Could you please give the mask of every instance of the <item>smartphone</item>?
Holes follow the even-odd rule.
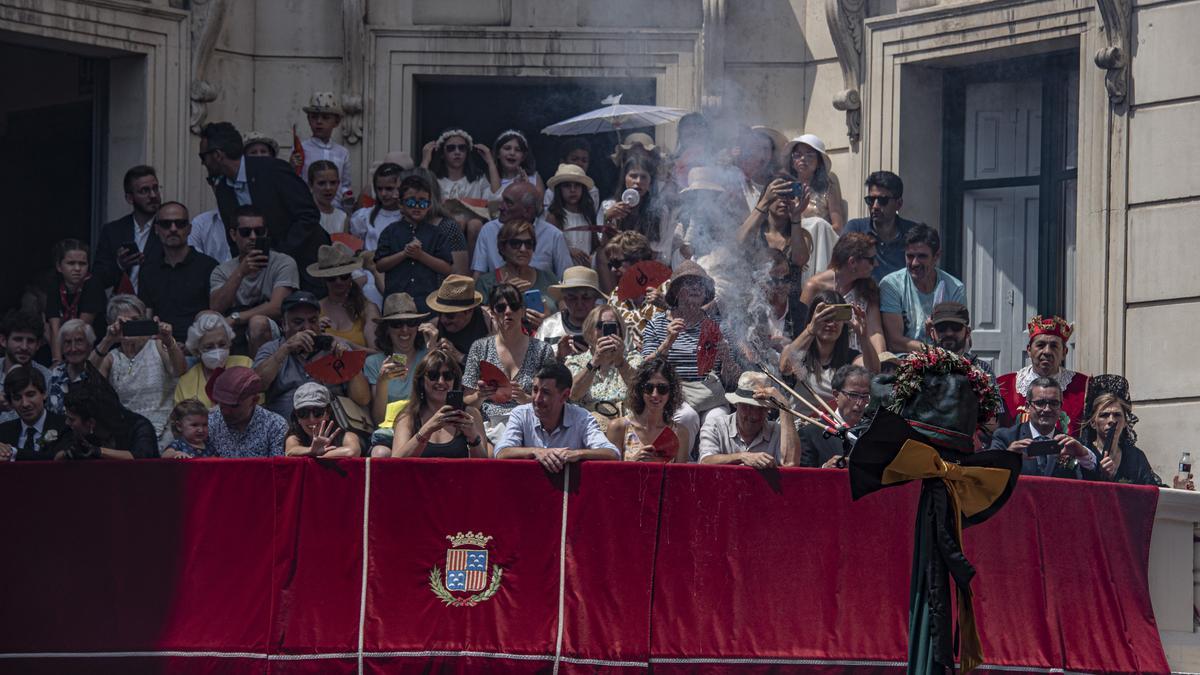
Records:
[[[256,238],[254,242],[254,249],[265,254],[269,254],[270,248],[270,239],[266,236],[261,238]]]
[[[526,308],[541,313],[545,311],[545,307],[542,296],[542,291],[535,289],[524,292],[523,301]]]
[[[849,304],[838,304],[836,305],[831,305],[834,309],[832,320],[839,321],[850,321],[853,317],[853,306]]]
[[[147,337],[156,335],[158,332],[158,323],[153,320],[131,320],[125,322],[121,328],[123,337]]]
[[[118,251],[124,250],[126,255],[139,253],[139,249],[135,241],[131,240],[123,243],[118,246]]]
[[[1059,454],[1062,448],[1058,442],[1053,440],[1044,440],[1040,441],[1034,441],[1027,446],[1025,454],[1031,457],[1056,455]]]
[[[464,394],[462,390],[458,389],[454,390],[451,390],[446,393],[446,404],[456,410],[463,410],[465,407],[463,398]]]
[[[619,325],[615,322],[604,322],[601,327],[602,332],[602,336],[615,336],[619,335]]]
[[[327,351],[332,349],[333,343],[333,336],[329,335],[316,335],[313,339],[314,351]]]
[[[791,192],[791,197],[794,199],[798,199],[802,197],[805,190],[805,186],[802,182],[798,181],[794,181],[792,185]]]

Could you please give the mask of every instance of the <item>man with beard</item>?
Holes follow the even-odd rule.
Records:
[[[886,171],[878,171],[869,175],[865,183],[867,191],[865,202],[870,212],[869,217],[849,220],[842,233],[861,232],[871,234],[877,241],[877,263],[872,273],[877,283],[885,276],[905,267],[906,235],[917,223],[901,217],[898,213],[903,205],[903,183],[900,177],[894,173]]]
[[[965,358],[974,366],[979,368],[994,379],[994,375],[991,365],[969,350],[971,332],[969,308],[959,302],[943,302],[936,305],[926,326],[927,331],[934,345]]]
[[[154,168],[145,165],[131,167],[126,173],[123,182],[125,199],[133,208],[132,213],[101,226],[92,272],[105,288],[117,287],[116,292],[136,292],[139,267],[146,257],[155,255],[161,251],[160,243],[157,237],[153,236],[152,221],[161,203],[159,185]],[[128,286],[122,289],[125,274],[128,278]]]
[[[188,211],[182,203],[171,201],[163,204],[154,218],[155,233],[161,244],[162,253],[140,265],[138,295],[160,320],[172,325],[175,339],[180,342],[186,341],[188,329],[197,313],[209,308],[209,286],[210,276],[217,263],[214,259],[195,250],[188,244],[191,228]]]
[[[569,249],[562,231],[545,220],[541,214],[541,207],[537,189],[525,180],[512,182],[502,193],[499,208],[499,218],[485,224],[479,233],[471,260],[472,270],[476,279],[483,274],[491,273],[505,264],[499,250],[498,237],[501,225],[508,222],[525,221],[533,223],[536,246],[529,266],[550,272],[560,279],[565,270],[574,265]]]
[[[916,224],[905,236],[905,268],[888,274],[879,282],[881,316],[888,350],[898,354],[920,350],[930,339],[926,332],[926,322],[936,304],[946,301],[965,303],[965,290],[962,282],[938,267],[940,256],[940,236],[934,228],[924,224]]]
[[[1065,368],[1065,360],[1068,350],[1067,344],[1072,333],[1072,327],[1063,318],[1056,316],[1044,317],[1037,315],[1029,320],[1028,329],[1030,337],[1027,349],[1030,359],[1030,364],[1013,373],[1001,375],[997,380],[1005,410],[1005,425],[1027,422],[1029,418],[1027,404],[1030,388],[1038,378],[1053,378],[1062,390],[1060,415],[1068,420],[1068,434],[1078,436],[1082,420],[1089,377]]]

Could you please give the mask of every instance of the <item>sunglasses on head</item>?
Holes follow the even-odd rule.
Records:
[[[238,235],[244,238],[261,237],[265,235],[266,229],[265,227],[237,227]]]
[[[871,206],[877,202],[880,206],[887,206],[893,198],[889,196],[864,196],[864,201],[867,206]]]
[[[437,381],[453,383],[455,380],[455,375],[452,371],[446,370],[444,371],[430,371],[424,374],[424,378],[428,381],[433,382]]]
[[[643,393],[650,394],[656,393],[660,395],[668,395],[671,389],[670,385],[665,383],[646,383],[640,386]]]
[[[408,208],[421,208],[419,209],[429,208],[431,203],[429,199],[419,199],[410,197],[403,201],[404,206]]]
[[[466,152],[470,147],[466,144],[450,144],[448,143],[443,146],[443,150],[446,152],[452,152],[456,151],[461,152]]]
[[[171,229],[182,230],[190,226],[190,222],[185,219],[156,219],[155,221],[156,225],[162,229],[167,230]]]
[[[534,250],[535,246],[535,243],[533,239],[511,239],[506,242],[506,244],[509,248],[516,249],[524,248],[530,250]]]
[[[492,305],[492,311],[497,314],[503,314],[509,311],[510,309],[515,312],[521,309],[521,305],[507,303],[507,302],[502,301]]]
[[[325,409],[318,407],[297,408],[294,412],[295,416],[299,419],[305,419],[319,417],[323,416],[325,413]]]

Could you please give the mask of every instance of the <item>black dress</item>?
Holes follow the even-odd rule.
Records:
[[[450,442],[444,443],[437,443],[427,442],[421,457],[425,458],[465,458],[469,457],[467,439],[461,434],[457,434]]]
[[[1164,487],[1162,480],[1152,469],[1143,451],[1132,443],[1124,442],[1121,445],[1121,462],[1115,475],[1111,478],[1099,467],[1099,458],[1103,454],[1091,445],[1087,447],[1098,457],[1096,470],[1085,473],[1085,477],[1091,480],[1105,481]]]

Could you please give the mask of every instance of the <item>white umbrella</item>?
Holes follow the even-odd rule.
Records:
[[[617,131],[654,126],[675,121],[689,113],[683,109],[659,106],[620,104],[621,95],[615,95],[602,100],[607,106],[545,127],[541,133],[548,135],[578,135]]]

